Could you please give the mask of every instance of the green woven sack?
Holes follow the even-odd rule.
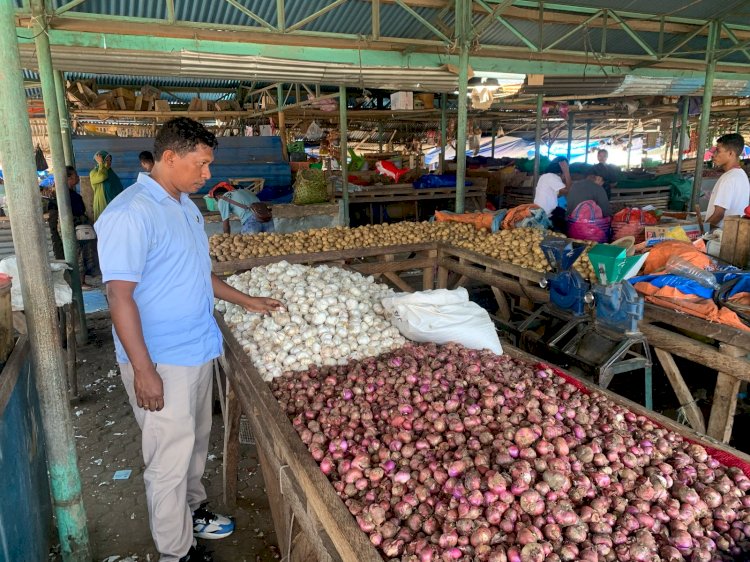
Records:
[[[297,205],[303,205],[324,203],[328,202],[329,197],[327,184],[322,170],[308,169],[300,169],[297,174],[294,190],[293,203]]]

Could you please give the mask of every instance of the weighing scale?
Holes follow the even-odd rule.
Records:
[[[587,305],[585,298],[590,290],[590,285],[572,266],[586,248],[586,244],[562,238],[546,238],[539,244],[553,271],[541,279],[540,286],[549,290],[550,301],[539,308],[518,326],[517,332],[528,337],[535,326],[544,325],[547,336],[543,338],[543,343],[550,348],[557,348],[572,334],[574,335],[589,322],[590,318],[586,311]]]
[[[547,238],[541,242],[541,247],[553,270],[539,284],[550,292],[550,302],[542,306],[519,325],[518,330],[526,347],[542,345],[553,353],[594,374],[595,382],[606,389],[616,374],[643,369],[645,376],[645,406],[652,409],[652,362],[647,340],[637,327],[644,314],[644,301],[627,280],[638,272],[647,255],[628,257],[625,248],[606,244],[599,244],[591,248],[588,255],[596,274],[598,283],[589,284],[572,266],[586,248],[585,244],[561,238]],[[542,336],[534,329],[545,328]]]

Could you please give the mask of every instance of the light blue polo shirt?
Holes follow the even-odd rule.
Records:
[[[94,226],[98,237],[98,253],[104,282],[119,280],[137,283],[133,296],[139,310],[145,342],[153,362],[183,366],[198,366],[220,355],[222,351],[222,337],[213,316],[214,300],[208,242],[201,213],[185,193],[178,202],[147,174],[140,173],[137,182],[124,191],[109,204]],[[129,360],[113,326],[117,362],[128,364]]]

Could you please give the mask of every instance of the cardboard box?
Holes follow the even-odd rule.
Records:
[[[413,92],[402,91],[393,93],[390,97],[391,101],[391,105],[390,109],[395,110],[413,110]]]
[[[417,108],[421,109],[434,109],[434,94],[428,93],[419,93],[414,96],[416,105],[420,105],[422,106]]]
[[[679,226],[683,229],[690,240],[694,241],[701,237],[702,233],[698,224],[696,223],[677,223],[666,226],[645,226],[645,240],[648,240],[656,238],[665,238],[667,234],[670,230]]]

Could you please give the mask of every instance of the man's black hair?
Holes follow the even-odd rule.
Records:
[[[179,117],[167,121],[161,128],[154,141],[154,155],[156,160],[160,160],[165,150],[171,150],[182,156],[195,150],[199,143],[214,149],[219,145],[215,135],[206,129],[201,123],[186,117]]]
[[[567,158],[561,156],[554,159],[548,166],[545,173],[560,174],[562,173],[562,169],[560,165],[561,162],[567,162]]]
[[[213,193],[213,198],[217,199],[222,195],[229,192],[228,188],[222,187],[221,187],[216,189]]]
[[[154,158],[153,154],[149,151],[141,151],[139,155],[139,161],[142,162],[154,162]]]
[[[599,148],[597,152],[598,153],[604,152],[604,153],[608,155],[609,154],[607,149],[601,148]]]
[[[744,137],[737,133],[732,133],[730,134],[725,134],[717,139],[716,143],[722,145],[725,149],[733,151],[737,157],[741,157],[743,153],[745,145]]]
[[[71,165],[67,165],[66,168],[66,177],[70,177],[74,174],[78,172],[77,171],[75,167]]]

